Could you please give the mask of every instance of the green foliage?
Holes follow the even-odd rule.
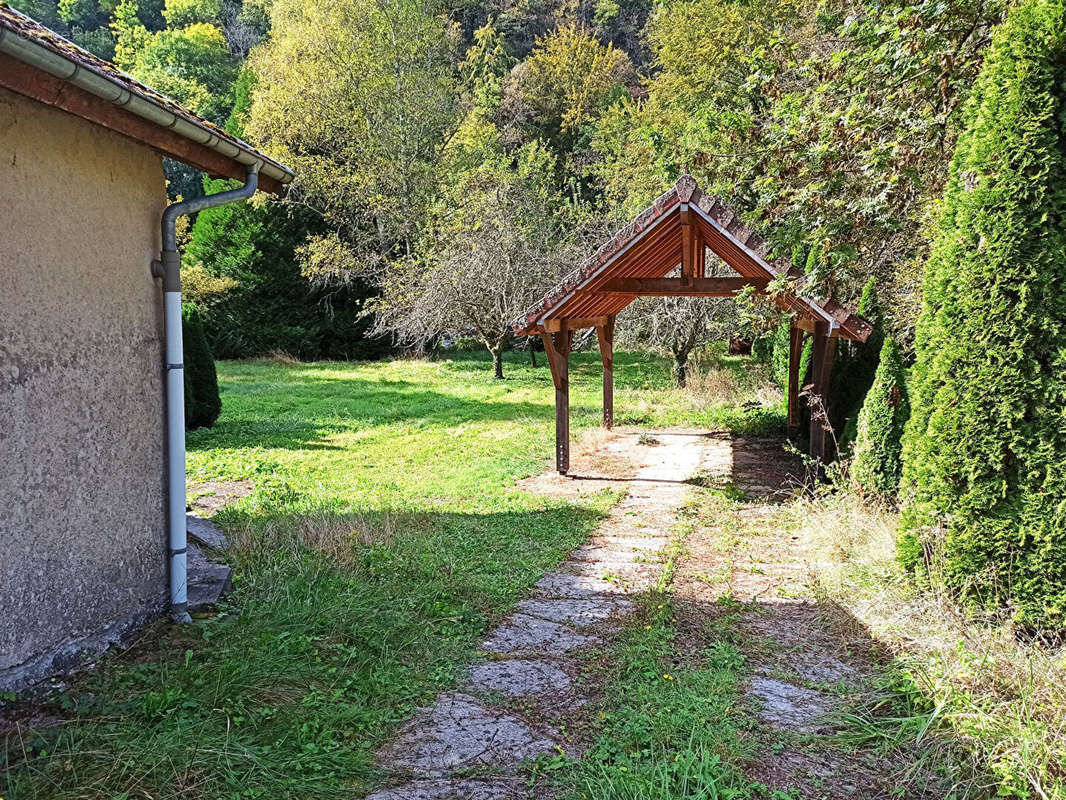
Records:
[[[115,38],[115,50],[114,57],[115,63],[119,68],[128,71],[133,68],[138,54],[151,39],[151,34],[140,17],[140,3],[136,0],[121,0],[115,10],[110,26]]]
[[[849,426],[854,424],[874,379],[885,339],[883,315],[876,288],[875,278],[871,277],[864,287],[858,307],[858,313],[873,325],[873,330],[865,343],[838,339],[830,390],[830,411],[831,421],[842,446],[848,438],[842,434]]]
[[[597,128],[594,146],[601,158],[589,167],[603,182],[607,199],[630,214],[642,208],[687,168],[706,189],[734,205],[767,236],[779,256],[799,244],[822,243],[821,258],[812,273],[822,292],[843,302],[856,300],[866,278],[875,274],[894,318],[907,327],[913,319],[915,283],[908,269],[925,248],[921,233],[928,203],[941,193],[946,175],[946,159],[958,127],[960,100],[966,96],[980,62],[990,28],[999,21],[1006,2],[856,2],[844,8],[813,2],[695,0],[659,4],[646,27],[651,66],[646,99],[622,101],[607,112]]]
[[[632,78],[632,67],[627,56],[612,46],[601,44],[590,31],[572,22],[558,28],[542,39],[516,76],[518,103],[533,125],[529,132],[544,138],[565,154],[573,147],[578,131],[598,118],[607,105]]]
[[[57,7],[57,12],[60,19],[69,25],[87,25],[93,23],[97,13],[97,6],[95,0],[59,0]]]
[[[210,24],[215,23],[220,19],[222,11],[221,0],[166,0],[162,14],[168,27],[174,29],[179,29],[200,23]]]
[[[901,555],[910,566],[926,568],[952,588],[984,604],[1010,604],[1021,623],[1061,628],[1066,624],[1066,369],[1066,10],[1061,0],[1028,0],[1017,6],[997,33],[966,112],[967,125],[954,157],[937,240],[926,268],[922,313],[916,335],[917,360],[911,384],[913,413],[905,434]]]
[[[292,195],[321,211],[333,240],[347,247],[354,270],[371,274],[386,261],[412,253],[427,208],[436,196],[438,159],[447,134],[455,121],[459,62],[458,31],[429,1],[403,0],[385,5],[369,0],[341,0],[324,4],[315,0],[277,0],[271,6],[271,38],[249,58],[258,80],[247,122],[248,135],[292,167],[298,177]]]
[[[213,24],[198,22],[180,29],[169,29],[150,35],[141,45],[132,61],[131,74],[146,84],[171,97],[207,119],[221,124],[229,113],[233,102],[231,91],[236,72],[226,41],[220,28]]]
[[[222,410],[217,374],[213,355],[205,337],[201,311],[194,303],[184,303],[182,309],[182,326],[184,354],[185,400],[185,421],[187,429],[209,428],[214,425]]]
[[[328,288],[311,284],[303,276],[299,249],[308,237],[324,230],[320,217],[307,209],[274,200],[230,204],[199,212],[192,229],[192,239],[185,253],[183,272],[194,279],[193,288],[209,293],[203,312],[206,334],[215,354],[221,358],[247,358],[280,351],[300,359],[360,359],[380,357],[390,352],[389,341],[366,337],[371,321],[363,317],[364,303],[370,293],[366,285],[353,280]],[[235,104],[225,126],[228,132],[241,138],[255,80],[251,70],[243,70],[234,84]],[[205,194],[232,189],[232,182],[207,179],[204,183]]]
[[[184,260],[191,268],[199,266],[206,274],[234,282],[233,286],[210,302],[203,312],[204,327],[215,353],[221,358],[249,358],[279,350],[301,359],[360,359],[380,357],[391,351],[388,340],[366,338],[370,321],[361,317],[368,290],[357,282],[327,289],[313,286],[301,275],[301,263],[296,252],[308,233],[321,229],[321,220],[307,210],[270,201],[260,204],[231,204],[199,213]],[[230,181],[207,181],[206,192],[212,193],[230,188]]]
[[[875,375],[859,415],[854,459],[851,470],[851,478],[866,494],[887,499],[896,497],[902,472],[902,438],[905,425],[911,414],[905,372],[899,347],[892,336],[886,336],[884,341]]]

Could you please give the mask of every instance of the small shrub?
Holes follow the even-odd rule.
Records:
[[[221,414],[221,402],[214,359],[204,333],[201,312],[195,304],[185,303],[182,309],[182,323],[184,348],[185,402],[186,428],[193,429],[212,426]]]
[[[781,322],[774,337],[772,352],[772,369],[774,378],[780,386],[783,391],[788,392],[788,379],[790,336],[790,319],[786,316]],[[802,351],[799,369],[799,378],[801,386],[807,378],[811,356],[813,343],[810,337],[806,337]]]
[[[910,415],[910,407],[900,349],[892,336],[887,336],[884,341],[874,379],[858,417],[858,428],[854,462],[851,469],[852,480],[866,493],[883,498],[894,498],[898,490],[902,470],[901,441],[905,424]]]

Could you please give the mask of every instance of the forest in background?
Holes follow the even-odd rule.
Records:
[[[917,3],[823,0],[694,0],[685,2],[537,0],[344,0],[334,3],[292,0],[19,0],[22,10],[237,135],[246,137],[290,165],[298,176],[287,197],[202,214],[188,234],[185,281],[190,297],[206,308],[205,323],[217,357],[243,357],[280,349],[302,358],[371,358],[397,346],[422,346],[443,334],[473,336],[494,353],[510,345],[507,325],[607,233],[638,212],[686,171],[737,210],[783,254],[791,254],[823,294],[854,305],[869,277],[875,276],[889,326],[909,352],[920,303],[920,271],[966,99],[992,32],[1008,5],[1004,0]],[[637,304],[634,328],[651,344],[673,352],[746,323],[755,336],[774,329],[773,322],[690,302]],[[210,189],[185,167],[168,164],[171,195],[189,197]],[[663,314],[686,324],[662,326]]]

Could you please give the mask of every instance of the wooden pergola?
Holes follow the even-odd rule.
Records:
[[[834,302],[802,296],[803,273],[786,258],[770,259],[765,241],[746,226],[730,208],[700,190],[691,175],[683,177],[535,305],[514,326],[515,335],[541,335],[555,387],[556,413],[556,465],[561,475],[569,471],[569,357],[575,330],[596,328],[603,367],[603,425],[613,426],[613,341],[616,315],[639,296],[733,297],[750,287],[757,292],[766,292],[770,282],[784,275],[789,290],[772,294],[773,301],[791,316],[788,400],[788,423],[791,434],[799,429],[799,369],[806,336],[813,337],[811,398],[819,398],[826,415],[813,414],[810,426],[810,454],[824,462],[826,429],[822,418],[828,414],[828,393],[836,341],[839,337],[864,342],[872,331],[870,323]],[[730,277],[709,277],[704,274],[708,249],[737,274]],[[679,268],[679,277],[668,277]]]

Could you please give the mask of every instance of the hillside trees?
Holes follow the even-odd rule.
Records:
[[[229,204],[199,212],[192,228],[192,240],[184,252],[182,280],[187,289],[221,287],[200,302],[203,327],[212,351],[220,358],[248,358],[279,350],[302,359],[334,358],[345,359],[377,357],[388,351],[387,342],[376,341],[366,336],[371,321],[363,318],[363,305],[369,290],[360,280],[328,288],[310,284],[301,273],[302,264],[298,254],[308,237],[325,230],[320,217],[308,208],[271,197],[258,197],[254,202]],[[224,129],[241,138],[255,77],[246,69],[235,84],[236,102]],[[212,194],[235,186],[233,181],[204,179],[204,193]]]
[[[1066,343],[1066,27],[1066,5],[1060,0],[1027,0],[1015,8],[997,34],[966,111],[967,126],[954,156],[937,239],[926,267],[923,304],[917,332],[912,387],[913,414],[905,434],[901,555],[908,565],[928,569],[954,589],[987,604],[1010,604],[1022,623],[1063,627],[1066,610]]]
[[[778,253],[787,253],[800,243],[823,245],[816,278],[823,292],[843,302],[855,302],[869,274],[875,274],[894,321],[906,334],[916,315],[918,291],[913,267],[924,251],[922,230],[928,205],[942,190],[960,113],[960,101],[969,92],[992,27],[1002,18],[1004,0],[912,4],[907,2],[866,3],[756,2],[741,4],[725,0],[696,0],[660,6],[649,21],[648,38],[657,69],[646,83],[647,99],[622,102],[604,116],[594,143],[603,160],[592,168],[603,182],[608,199],[636,212],[687,168],[705,188],[747,213],[747,221],[763,231]]]
[[[596,39],[590,30],[574,22],[561,25],[540,39],[528,59],[516,66],[506,81],[498,123],[508,144],[519,144],[538,139],[552,146],[570,176],[580,177],[594,124],[611,103],[626,94],[626,87],[635,81],[635,72],[625,53]]]
[[[394,334],[403,343],[423,345],[442,333],[474,335],[492,355],[495,378],[503,378],[502,353],[511,336],[511,324],[579,259],[582,248],[575,234],[575,209],[561,198],[555,187],[555,166],[552,154],[536,142],[525,146],[512,155],[502,150],[491,124],[472,122],[458,138],[460,150],[473,146],[480,155],[470,169],[457,171],[430,212],[430,225],[413,259],[391,263],[382,280],[382,298],[375,305],[377,330]],[[471,163],[469,151],[454,155],[456,164]]]
[[[457,96],[458,30],[423,0],[344,0],[329,4],[300,0],[276,0],[271,9],[272,37],[249,57],[258,81],[247,124],[248,135],[293,167],[297,177],[289,193],[294,200],[318,210],[330,231],[309,241],[305,266],[313,279],[342,282],[360,274],[374,274],[392,259],[411,257],[438,181],[438,152],[455,123]]]

